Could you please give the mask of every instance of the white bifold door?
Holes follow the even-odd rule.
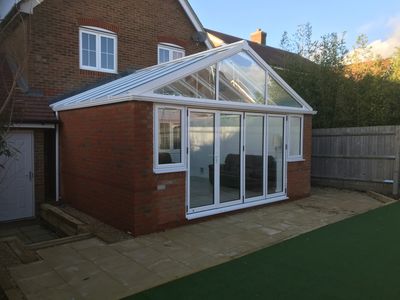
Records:
[[[188,214],[265,199],[269,197],[281,196],[285,194],[285,151],[284,142],[285,118],[281,116],[269,116],[263,114],[231,112],[222,112],[198,110],[189,110],[188,121]]]
[[[6,221],[34,217],[34,197],[33,162],[33,136],[32,132],[22,132],[14,131],[8,135],[7,140],[12,153],[12,157],[0,156],[0,221]]]

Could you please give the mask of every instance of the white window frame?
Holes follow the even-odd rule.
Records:
[[[182,58],[183,57],[185,56],[185,49],[179,46],[174,44],[164,43],[159,43],[157,49],[157,61],[159,65],[160,63],[160,51],[161,49],[166,50],[169,52],[169,58],[168,62],[174,60],[173,57],[173,51],[178,52],[183,54]]]
[[[186,171],[186,136],[185,132],[186,124],[185,126],[186,112],[186,108],[177,106],[161,105],[155,104],[153,107],[153,146],[153,170],[156,174],[177,172]],[[180,131],[181,139],[181,163],[159,164],[158,160],[159,158],[159,117],[159,109],[175,109],[180,111],[181,115],[181,133]],[[173,148],[173,132],[171,131],[171,138],[170,143]],[[173,130],[172,126],[171,130]]]
[[[79,61],[80,69],[109,73],[117,73],[118,68],[117,64],[118,60],[118,45],[117,36],[114,32],[110,31],[100,28],[88,26],[86,27],[79,27]],[[83,65],[82,48],[82,34],[84,33],[94,35],[96,36],[96,67],[87,66]],[[101,68],[101,37],[111,38],[114,42],[114,69]]]
[[[303,150],[304,130],[304,116],[302,115],[289,115],[287,116],[288,120],[287,133],[288,140],[287,161],[289,162],[304,161],[303,154]],[[293,118],[300,118],[300,127],[301,125],[300,132],[300,154],[298,155],[290,155],[290,150],[291,136],[290,132],[291,124]]]

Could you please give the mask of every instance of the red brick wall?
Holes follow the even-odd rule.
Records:
[[[312,137],[312,116],[306,115],[304,118],[304,134],[303,151],[303,155],[304,161],[296,162],[288,162],[288,194],[289,198],[294,199],[305,197],[310,194],[311,187],[310,183],[311,169],[311,155],[312,147],[311,149]]]
[[[205,45],[196,43],[190,38],[195,31],[194,27],[177,0],[116,1],[98,0],[67,1],[61,0],[43,1],[44,2],[35,8],[32,18],[32,48],[29,69],[29,82],[32,88],[44,91],[53,96],[78,89],[96,81],[101,77],[107,77],[111,74],[79,70],[79,29],[81,25],[99,27],[116,32],[118,40],[118,73],[157,64],[157,45],[160,40],[171,39],[185,45],[187,55],[201,51],[206,50]]]
[[[124,230],[131,231],[134,235],[148,233],[185,222],[185,173],[178,173],[159,175],[153,174],[153,103],[137,102],[128,102],[113,105],[62,112],[60,114],[61,125],[60,129],[61,187],[61,193],[62,199],[73,206],[94,216],[105,222]]]

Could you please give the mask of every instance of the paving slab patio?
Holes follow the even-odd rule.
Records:
[[[29,264],[9,267],[10,274],[28,299],[118,299],[233,259],[320,227],[385,205],[363,193],[325,188],[314,188],[310,197],[300,200],[283,202],[273,205],[261,207],[165,231],[110,244],[105,243],[95,238],[36,251],[43,261]]]

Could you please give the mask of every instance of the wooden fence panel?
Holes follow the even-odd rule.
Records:
[[[312,180],[314,184],[319,184],[347,188],[353,188],[361,190],[374,190],[380,192],[398,194],[400,158],[400,126],[377,126],[373,127],[341,128],[319,129],[313,129],[312,158]]]

